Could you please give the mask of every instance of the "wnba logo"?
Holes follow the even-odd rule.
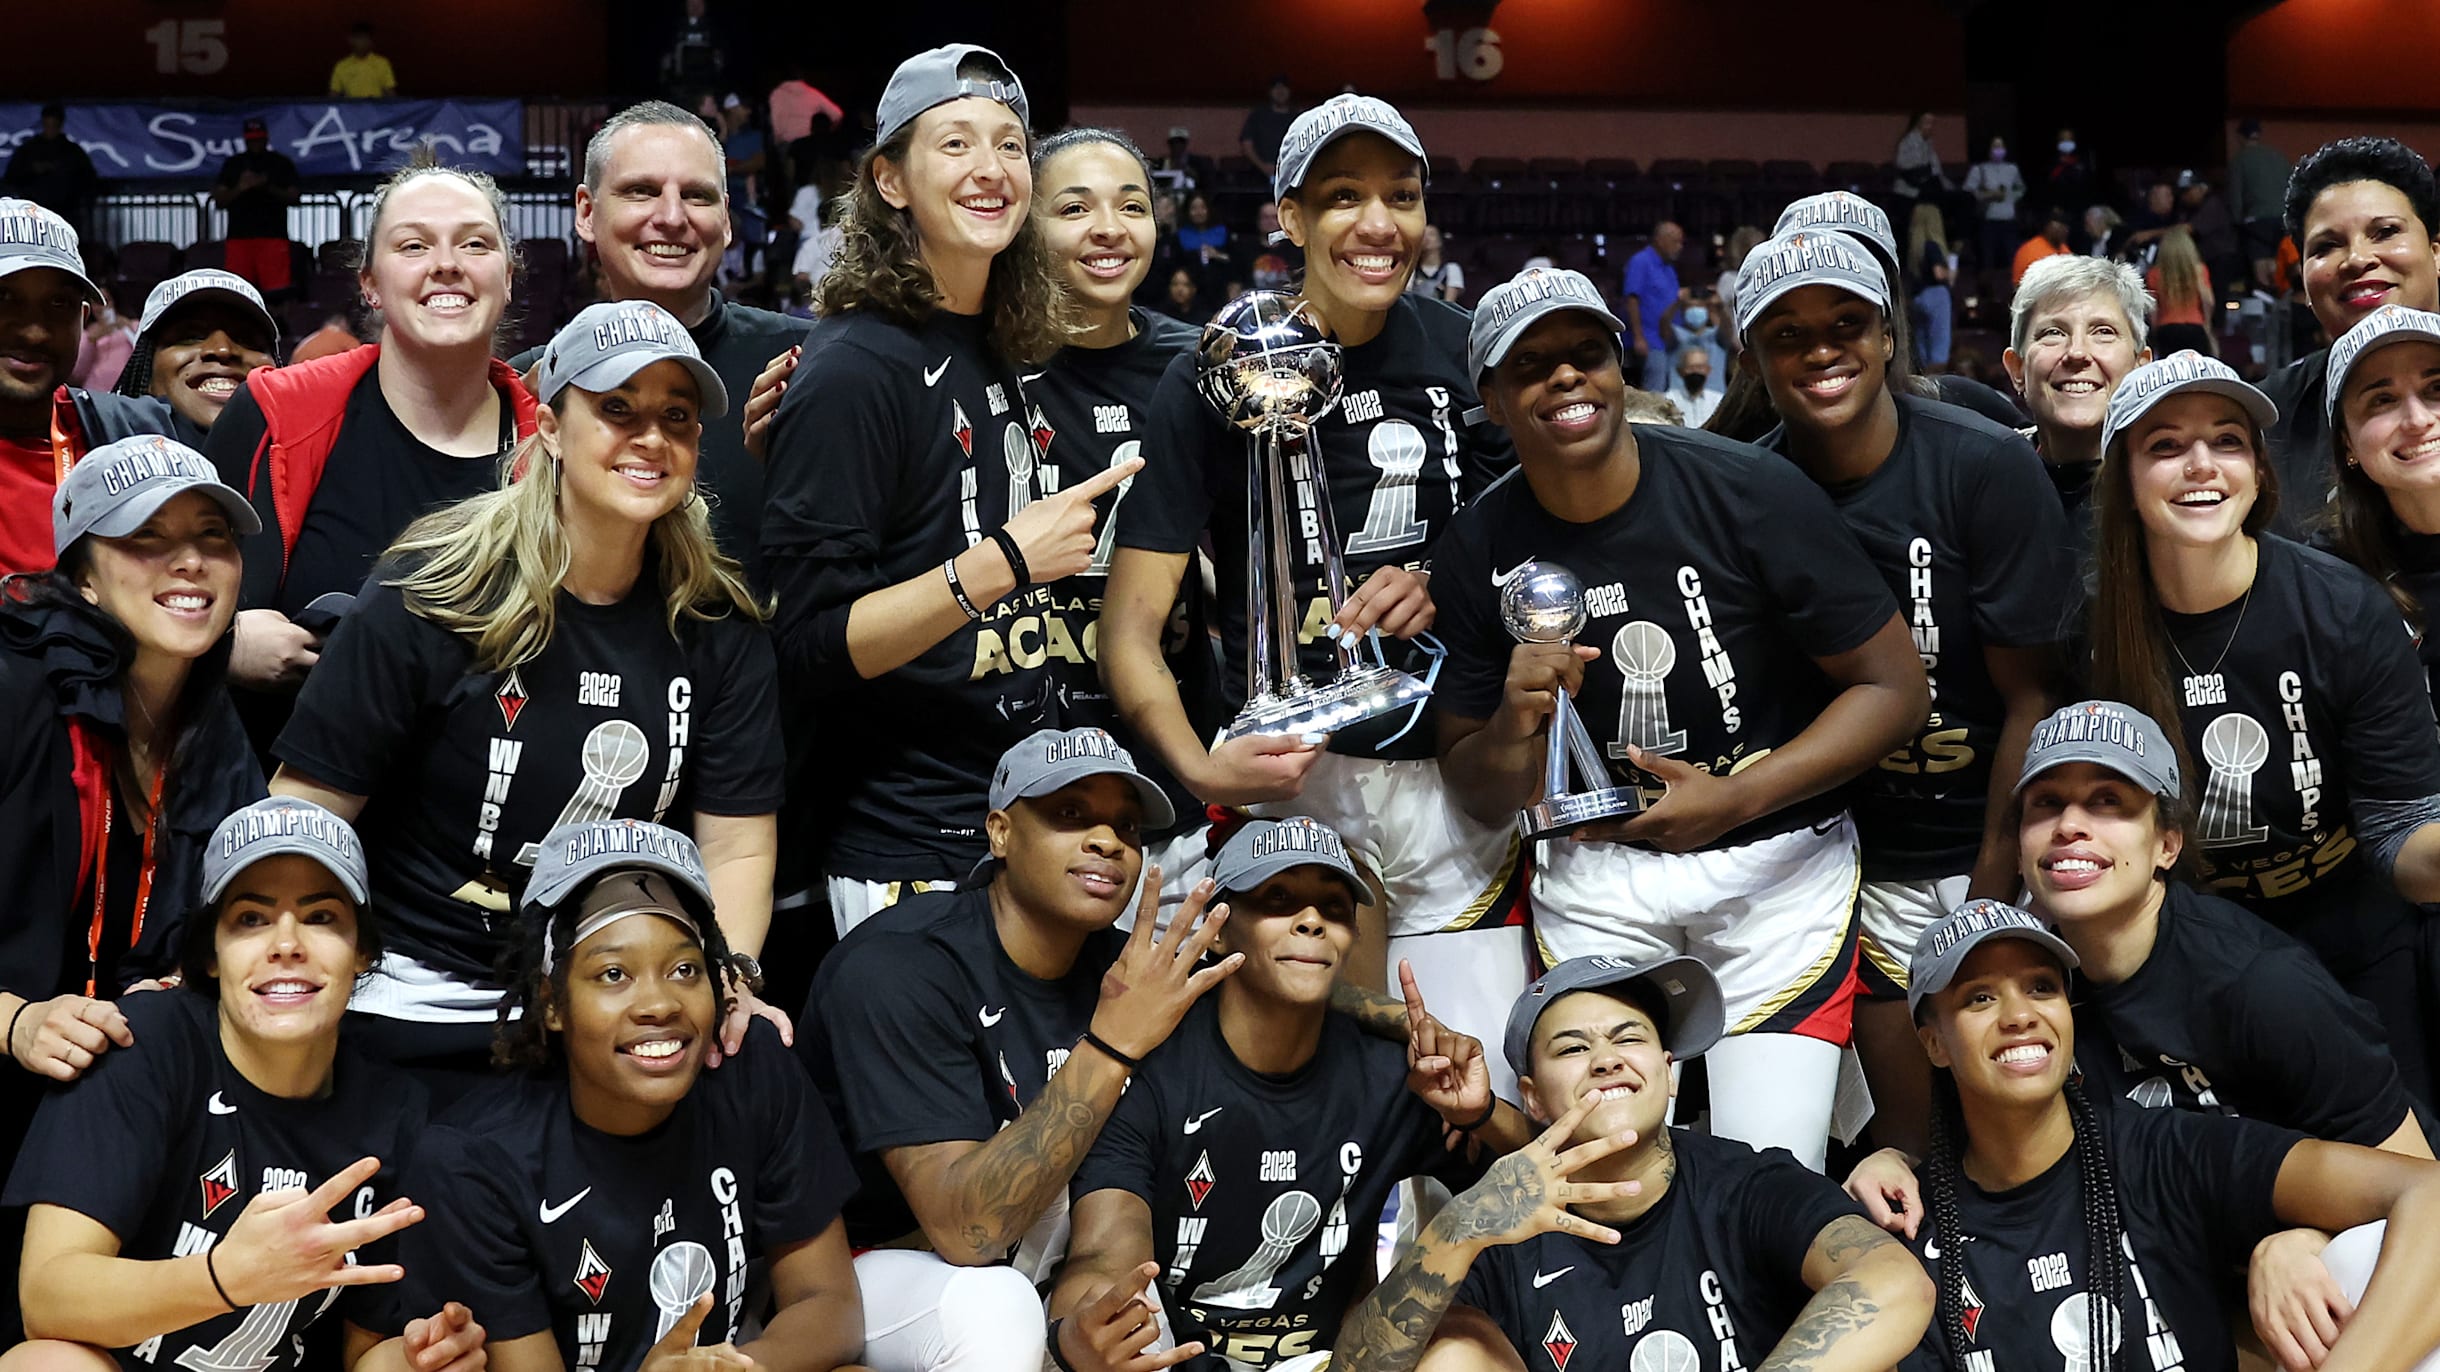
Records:
[[[2251,803],[2251,778],[2267,759],[2269,738],[2261,724],[2249,715],[2232,711],[2213,720],[2204,731],[2201,750],[2210,773],[2200,811],[2200,842],[2206,847],[2238,846],[2258,841],[2268,833],[2267,825],[2256,824]]]
[[[1606,749],[1611,758],[1625,758],[1629,744],[1657,754],[1672,755],[1682,752],[1688,739],[1684,731],[1671,729],[1665,692],[1665,678],[1675,665],[1676,649],[1666,630],[1654,622],[1639,620],[1622,625],[1614,636],[1610,652],[1623,676],[1619,721],[1614,742]]]

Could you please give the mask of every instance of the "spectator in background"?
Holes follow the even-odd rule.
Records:
[[[1228,229],[1217,220],[1208,197],[1201,191],[1189,191],[1180,198],[1180,221],[1176,230],[1176,240],[1185,264],[1195,271],[1208,293],[1219,288],[1236,275],[1232,267]]]
[[[2162,357],[2189,350],[2216,357],[2216,345],[2210,327],[2210,309],[2214,298],[2211,274],[2200,256],[2191,230],[2182,225],[2170,228],[2160,240],[2154,263],[2145,273],[2145,284],[2155,303],[2154,341]]]
[[[104,287],[100,303],[91,313],[78,360],[69,382],[72,387],[90,390],[113,390],[135,348],[137,325],[115,311],[115,297]]]
[[[741,279],[750,274],[767,238],[767,223],[761,203],[762,176],[767,164],[767,146],[763,133],[753,125],[753,109],[733,92],[721,102],[722,147],[725,162],[727,198],[733,231],[728,255],[733,259],[733,275]]]
[[[1208,322],[1213,311],[1203,303],[1203,295],[1196,273],[1181,264],[1169,272],[1164,293],[1155,305],[1160,312],[1192,324],[1200,325]]]
[[[1897,173],[1891,189],[1895,194],[1911,203],[1928,194],[1935,203],[1947,185],[1932,137],[1935,117],[1930,111],[1919,111],[1914,115],[1897,145],[1892,160]]]
[[[1912,293],[1909,303],[1915,317],[1916,371],[1931,372],[1946,370],[1950,360],[1954,307],[1951,286],[1955,262],[1945,237],[1945,223],[1937,205],[1918,204],[1910,221],[1908,271]]]
[[[788,78],[771,89],[767,103],[772,140],[782,152],[792,152],[795,145],[814,136],[814,121],[817,116],[826,119],[834,130],[845,123],[845,112],[824,92],[806,80],[803,62],[792,58],[788,67]]]
[[[1977,243],[1978,271],[1988,274],[2009,258],[2018,239],[2017,208],[2026,188],[2020,169],[2009,159],[2006,140],[1995,136],[1989,144],[1987,159],[1969,169],[1962,187],[1971,194],[1981,209]]]
[[[1742,349],[1742,340],[1734,326],[1739,272],[1751,251],[1769,237],[1760,228],[1742,224],[1729,236],[1721,271],[1714,284],[1714,290],[1721,304],[1718,334],[1727,355],[1732,358]]]
[[[227,213],[226,267],[270,296],[285,292],[292,285],[292,263],[286,212],[302,195],[296,166],[288,157],[271,149],[267,125],[260,118],[249,118],[242,126],[244,149],[224,161],[210,196]]]
[[[1641,389],[1657,394],[1667,389],[1669,336],[1664,324],[1679,305],[1683,292],[1674,265],[1685,244],[1684,230],[1674,222],[1664,221],[1655,226],[1649,244],[1630,259],[1626,269],[1623,300],[1629,345],[1634,359],[1633,372]]]
[[[166,401],[172,413],[166,433],[199,451],[224,408],[251,371],[274,365],[278,336],[277,324],[250,283],[230,272],[206,269],[185,273],[156,287],[148,296],[124,374],[117,378],[116,393],[132,397],[152,396]]]
[[[2122,255],[2139,266],[2148,267],[2161,239],[2169,229],[2181,223],[2174,184],[2166,179],[2152,182],[2147,189],[2144,203],[2129,216],[2127,222],[2128,232],[2120,251]]]
[[[345,310],[336,310],[326,317],[320,328],[300,341],[291,353],[290,365],[298,365],[366,345],[366,340],[362,338]]]
[[[2011,285],[2020,284],[2033,264],[2045,257],[2071,254],[2067,244],[2069,229],[2066,209],[2053,205],[2046,210],[2041,229],[2021,245],[2015,253],[2011,274]]]
[[[2249,266],[2242,256],[2237,226],[2225,197],[2215,193],[2211,184],[2199,173],[2191,169],[2181,172],[2177,182],[2180,219],[2193,235],[2197,251],[2204,265],[2220,273],[2223,280],[2242,278]]]
[[[336,99],[369,99],[395,97],[397,85],[392,65],[386,57],[374,51],[374,27],[370,22],[358,21],[349,30],[349,54],[335,62],[329,81],[329,95]]]
[[[1191,130],[1183,125],[1169,128],[1166,153],[1156,160],[1153,169],[1157,179],[1167,179],[1175,190],[1189,190],[1206,184],[1216,175],[1212,159],[1191,151]]]
[[[1710,349],[1702,346],[1688,346],[1679,353],[1676,360],[1674,382],[1663,398],[1677,407],[1681,417],[1673,422],[1686,427],[1701,428],[1719,406],[1723,393],[1712,385],[1712,365]]]
[[[2228,202],[2239,227],[2240,241],[2258,288],[2271,289],[2276,277],[2276,261],[2282,236],[2283,197],[2291,168],[2287,158],[2263,141],[2261,121],[2248,117],[2238,125],[2239,143],[2229,162]]]
[[[1305,262],[1304,249],[1285,238],[1281,230],[1276,201],[1266,201],[1258,208],[1256,231],[1253,238],[1253,259],[1247,282],[1251,289],[1262,290],[1289,289],[1302,274]],[[1215,310],[1219,302],[1209,302]]]
[[[2076,206],[2094,203],[2095,180],[2089,156],[2080,148],[2073,127],[2062,127],[2057,131],[2054,162],[2045,177],[2045,208],[2073,214]]]
[[[1427,224],[1420,237],[1417,262],[1407,286],[1408,291],[1455,303],[1460,299],[1464,289],[1464,273],[1459,265],[1445,259],[1442,235],[1438,226]]]
[[[1285,73],[1272,77],[1267,103],[1250,109],[1241,129],[1240,153],[1253,162],[1265,182],[1272,181],[1281,145],[1295,116],[1292,89]]]
[[[727,65],[724,37],[708,16],[707,0],[684,0],[684,13],[660,62],[664,90],[677,98],[718,87]]]
[[[89,156],[81,146],[65,135],[65,106],[52,102],[41,109],[39,131],[20,144],[8,162],[2,182],[8,194],[31,201],[57,214],[81,232],[84,202],[94,193],[99,179]]]
[[[2122,239],[2123,220],[2115,209],[2105,204],[2093,204],[2084,211],[2082,231],[2086,239],[2085,254],[2097,258],[2115,258]]]

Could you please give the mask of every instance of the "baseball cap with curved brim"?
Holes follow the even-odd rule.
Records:
[[[2074,951],[2035,915],[2018,907],[1992,899],[1971,900],[1924,930],[1909,961],[1907,994],[1910,1015],[1918,1014],[1922,1001],[1950,987],[1970,954],[1983,943],[1994,939],[2013,938],[2031,942],[2053,955],[2069,972],[2081,965]]]
[[[2189,349],[2138,367],[2124,378],[2110,399],[2102,440],[2104,451],[2155,405],[2172,396],[2185,393],[2207,393],[2227,397],[2240,405],[2258,428],[2268,432],[2278,420],[2277,407],[2262,391],[2241,379],[2227,364]]]
[[[13,197],[0,197],[0,278],[36,268],[56,269],[73,277],[89,304],[100,305],[102,293],[86,273],[76,232],[61,215],[29,200]]]
[[[1503,1047],[1512,1072],[1530,1074],[1533,1033],[1542,1013],[1565,996],[1581,991],[1599,991],[1644,982],[1663,999],[1665,1023],[1658,1026],[1664,1048],[1680,1063],[1706,1052],[1726,1031],[1725,1002],[1715,974],[1696,957],[1676,955],[1641,964],[1610,956],[1586,956],[1564,960],[1527,988],[1513,1004],[1506,1022]]]
[[[261,319],[274,343],[279,339],[279,326],[253,284],[230,272],[216,269],[200,269],[183,273],[159,284],[147,295],[138,327],[138,337],[147,336],[173,308],[190,301],[216,296],[232,297]]]
[[[1130,780],[1142,806],[1142,825],[1148,830],[1164,828],[1176,820],[1174,805],[1158,785],[1138,769],[1129,751],[1107,732],[1095,726],[1066,729],[1040,729],[1004,752],[997,764],[987,798],[990,810],[1005,810],[1020,800],[1044,797],[1091,776],[1106,774],[1122,776]],[[1000,860],[987,854],[970,872],[966,884],[977,884],[988,879]]]
[[[727,411],[728,397],[724,383],[703,356],[683,325],[663,307],[648,300],[597,303],[584,309],[552,338],[538,367],[537,400],[551,405],[570,384],[594,394],[615,390],[645,368],[662,361],[677,361],[691,373],[699,386],[701,419],[718,418]]]
[[[225,818],[212,834],[202,862],[202,900],[208,905],[219,901],[239,875],[260,861],[278,855],[299,855],[315,861],[335,877],[351,900],[361,907],[368,899],[369,883],[365,854],[356,832],[346,821],[325,808],[295,797],[273,796],[237,810]]]
[[[995,51],[978,45],[953,43],[922,52],[903,61],[892,74],[878,103],[876,144],[887,144],[898,131],[935,106],[972,95],[1009,105],[1021,123],[1030,128],[1029,105],[1022,85],[1006,62]],[[976,80],[959,76],[959,68],[976,55],[987,59],[1008,75],[1008,81]]]
[[[1583,311],[1601,320],[1615,336],[1626,328],[1611,310],[1597,286],[1582,273],[1570,269],[1531,268],[1486,292],[1477,306],[1470,325],[1467,347],[1468,374],[1479,379],[1486,370],[1501,363],[1514,345],[1533,325],[1552,313],[1569,310]]]
[[[1428,161],[1422,142],[1410,123],[1386,100],[1344,92],[1294,118],[1283,140],[1274,175],[1274,198],[1283,197],[1302,186],[1315,159],[1326,146],[1350,134],[1369,132],[1383,137],[1422,163],[1428,181]]]
[[[2160,725],[2141,711],[2110,700],[2088,700],[2059,708],[2034,726],[2014,791],[2021,794],[2038,776],[2059,766],[2080,763],[2095,764],[2139,785],[2156,797],[2174,801],[2180,794],[2180,775],[2175,751]]]
[[[53,497],[54,557],[63,553],[86,534],[118,539],[133,534],[167,502],[188,490],[200,490],[218,504],[236,531],[251,536],[262,528],[258,514],[242,494],[221,482],[213,465],[197,451],[162,435],[141,433],[94,449],[72,467]]]
[[[607,924],[631,914],[661,913],[681,922],[700,939],[702,921],[713,918],[714,902],[697,847],[686,835],[658,824],[630,819],[579,822],[560,826],[546,834],[520,902],[525,911],[544,920],[543,970],[547,976],[566,951],[559,949],[549,923],[557,908],[574,896],[582,901],[582,912],[566,948],[570,950]]]
[[[2387,303],[2357,322],[2330,347],[2326,366],[2325,419],[2334,423],[2347,379],[2364,357],[2395,342],[2418,341],[2440,343],[2440,314]]]
[[[1888,214],[1870,201],[1847,190],[1835,190],[1801,198],[1784,209],[1771,232],[1774,239],[1807,229],[1823,229],[1844,233],[1867,244],[1878,254],[1885,272],[1895,274],[1899,258],[1898,243]]]
[[[1892,309],[1888,277],[1870,249],[1844,232],[1808,229],[1766,241],[1753,249],[1739,270],[1736,297],[1737,326],[1741,336],[1749,336],[1753,325],[1772,304],[1794,290],[1813,285],[1831,286],[1870,302],[1886,314]]]
[[[1251,892],[1276,875],[1300,866],[1319,866],[1350,884],[1360,905],[1366,898],[1369,890],[1337,831],[1313,819],[1300,816],[1277,820],[1252,820],[1231,835],[1214,857],[1210,876],[1218,890],[1242,893]]]

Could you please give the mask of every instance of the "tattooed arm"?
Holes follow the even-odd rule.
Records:
[[[1936,1294],[1928,1275],[1909,1251],[1867,1219],[1849,1214],[1833,1221],[1818,1233],[1803,1262],[1802,1277],[1815,1294],[1756,1372],[1858,1372],[1892,1367],[1918,1346],[1932,1315]]]

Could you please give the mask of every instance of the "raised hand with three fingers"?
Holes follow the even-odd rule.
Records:
[[[368,1217],[332,1222],[329,1212],[379,1173],[381,1161],[367,1156],[311,1190],[289,1189],[262,1192],[252,1199],[224,1237],[205,1252],[209,1267],[223,1297],[236,1309],[298,1299],[332,1287],[396,1282],[404,1276],[403,1268],[395,1264],[355,1265],[347,1260],[355,1250],[423,1220],[425,1212],[402,1196]]]

